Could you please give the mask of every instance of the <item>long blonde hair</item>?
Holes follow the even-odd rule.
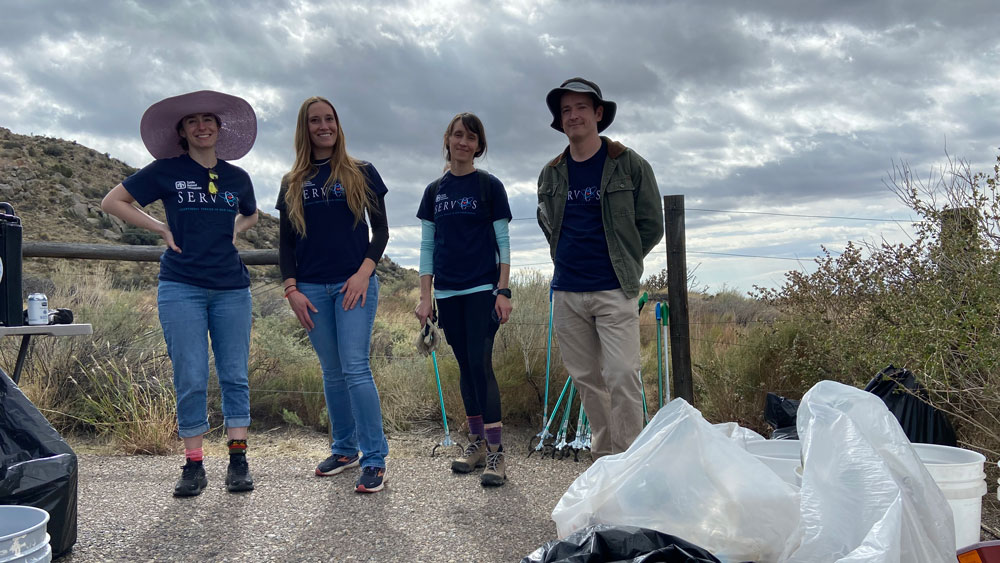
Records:
[[[364,174],[361,169],[361,162],[347,154],[345,138],[336,110],[331,102],[321,96],[313,96],[303,102],[298,113],[294,142],[296,157],[292,169],[283,177],[282,182],[286,187],[285,200],[286,209],[293,229],[303,237],[307,236],[304,216],[303,183],[318,172],[312,162],[312,144],[309,132],[308,109],[312,104],[320,102],[327,104],[333,111],[337,126],[337,136],[330,161],[331,173],[324,185],[324,192],[338,180],[341,184],[344,190],[348,206],[354,215],[354,228],[363,219],[366,209],[371,213],[375,200],[373,190],[369,187]]]

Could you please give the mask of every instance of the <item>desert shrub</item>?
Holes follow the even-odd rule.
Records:
[[[142,228],[130,225],[126,225],[121,234],[121,242],[125,244],[134,245],[148,245],[155,246],[161,243],[161,239],[159,235]]]
[[[931,402],[951,414],[961,442],[995,454],[1000,450],[1000,319],[1000,295],[994,287],[1000,273],[1000,201],[997,190],[1000,179],[1000,157],[990,173],[973,173],[966,162],[953,160],[922,181],[904,163],[896,166],[887,185],[921,218],[909,243],[891,244],[887,242],[850,244],[841,255],[824,254],[815,273],[789,272],[782,288],[757,290],[760,297],[782,311],[790,337],[774,368],[777,378],[830,379],[861,386],[889,363],[912,370],[930,391]]]

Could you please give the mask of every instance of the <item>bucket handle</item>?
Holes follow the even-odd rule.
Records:
[[[4,210],[4,214],[12,216],[16,216],[13,206],[8,202],[0,202],[0,209]]]

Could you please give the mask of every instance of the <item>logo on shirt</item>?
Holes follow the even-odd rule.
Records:
[[[584,189],[575,190],[571,189],[567,192],[567,201],[578,201],[582,199],[584,202],[599,201],[600,199],[600,188],[597,186],[591,186]]]
[[[332,187],[332,192],[334,196],[340,198],[344,197],[344,188],[338,180]]]
[[[234,207],[238,203],[238,199],[234,193],[228,191],[224,193],[224,198],[226,202],[230,207]]]
[[[448,198],[447,194],[440,193],[436,196],[435,203],[437,203],[442,201],[446,201]]]
[[[472,212],[478,209],[478,202],[476,198],[468,196],[462,197],[456,200],[448,201],[446,196],[442,201],[440,194],[435,205],[435,213],[439,213],[452,211],[467,212]]]
[[[468,209],[473,206],[475,202],[472,198],[468,197],[462,197],[459,202],[459,207],[463,210]]]
[[[188,189],[199,190],[203,189],[194,181],[175,181],[175,189],[180,190]]]

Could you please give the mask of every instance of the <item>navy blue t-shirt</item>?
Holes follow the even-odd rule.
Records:
[[[553,290],[576,292],[603,291],[619,288],[620,284],[611,262],[603,223],[601,201],[601,188],[603,169],[607,154],[607,143],[602,141],[602,147],[595,155],[583,162],[577,162],[567,157],[569,183],[565,211],[555,258],[552,286]]]
[[[434,285],[436,289],[460,290],[487,284],[496,284],[498,270],[496,236],[493,226],[494,221],[505,218],[509,221],[512,217],[506,193],[502,184],[494,175],[488,175],[491,204],[481,201],[479,171],[457,177],[450,172],[444,173],[435,197],[432,183],[426,188],[418,210],[417,218],[435,222],[434,251]]]
[[[211,289],[234,289],[248,287],[250,283],[249,274],[233,243],[234,225],[237,213],[248,216],[253,215],[257,208],[252,184],[248,175],[243,169],[222,160],[215,165],[217,194],[209,193],[209,170],[192,159],[186,153],[178,157],[156,160],[122,182],[129,193],[140,205],[145,206],[157,200],[163,201],[169,228],[181,254],[167,248],[161,257],[159,279],[184,283]]]
[[[332,284],[344,282],[358,270],[365,258],[369,248],[369,226],[364,218],[355,226],[355,217],[347,202],[346,193],[340,182],[336,180],[330,186],[325,187],[332,169],[327,159],[323,165],[317,165],[317,174],[303,182],[303,209],[306,228],[305,238],[299,232],[295,232],[295,277],[297,281],[322,284]],[[361,169],[376,197],[383,196],[389,191],[372,163],[363,162]],[[286,211],[285,196],[286,189],[282,188],[278,195],[277,209]]]

